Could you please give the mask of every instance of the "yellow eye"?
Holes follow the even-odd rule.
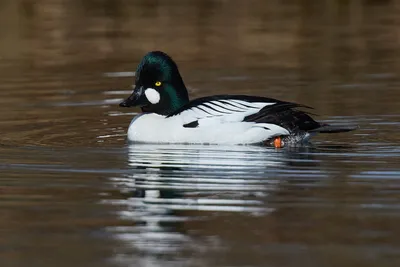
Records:
[[[155,84],[156,87],[157,85],[157,87],[161,86],[162,83],[159,81],[158,80]]]

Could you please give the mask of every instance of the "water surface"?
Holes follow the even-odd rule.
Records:
[[[400,266],[400,146],[399,80],[398,1],[353,1],[349,4],[339,1],[289,1],[266,4],[262,1],[47,1],[10,1],[2,1],[0,19],[3,26],[0,31],[0,261],[5,267],[36,266],[281,266]],[[118,102],[129,94],[136,65],[145,52],[155,49],[164,50],[175,58],[193,98],[212,94],[235,93],[262,95],[313,106],[321,122],[359,125],[359,130],[348,133],[317,136],[308,147],[276,149],[253,146],[222,146],[131,144],[126,143],[126,131],[130,121],[138,110],[118,108]]]

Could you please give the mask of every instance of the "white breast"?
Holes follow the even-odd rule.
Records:
[[[287,130],[279,126],[272,124],[237,121],[233,122],[214,122],[213,120],[207,121],[194,128],[186,128],[182,125],[186,123],[185,116],[175,116],[167,118],[164,116],[152,113],[140,114],[133,119],[128,130],[128,139],[135,142],[158,143],[194,143],[201,144],[246,144],[259,143],[277,135],[285,135],[289,134]]]

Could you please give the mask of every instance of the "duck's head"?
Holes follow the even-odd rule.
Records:
[[[133,93],[119,105],[122,107],[140,106],[143,112],[152,112],[163,115],[167,115],[175,111],[184,105],[189,101],[187,89],[184,84],[176,64],[167,54],[159,51],[155,51],[147,53],[137,67],[136,78]]]

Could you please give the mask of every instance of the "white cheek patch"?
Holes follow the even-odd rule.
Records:
[[[160,99],[160,95],[155,89],[151,88],[147,88],[144,93],[146,97],[150,103],[155,104],[159,103]]]

